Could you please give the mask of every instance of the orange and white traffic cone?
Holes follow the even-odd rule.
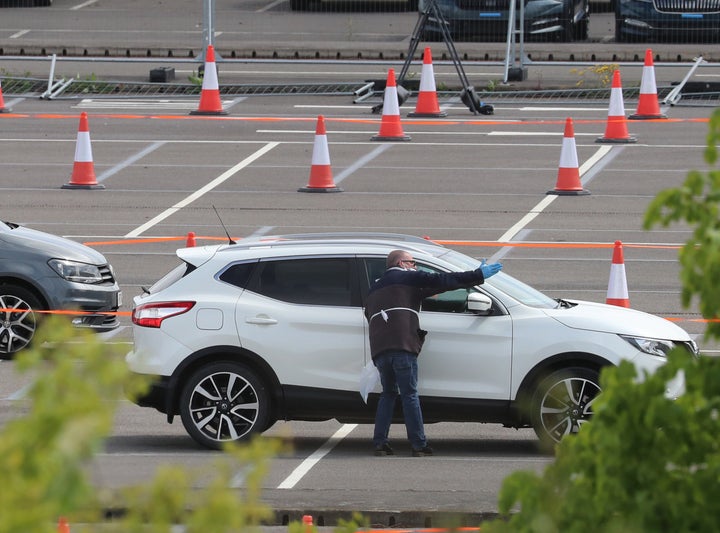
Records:
[[[328,146],[324,116],[320,115],[317,120],[316,130],[311,165],[310,178],[307,186],[298,189],[298,192],[342,192],[342,189],[336,186],[333,179]]]
[[[57,533],[70,533],[70,528],[68,520],[64,517],[60,517],[58,520],[57,529]]]
[[[589,190],[583,189],[579,173],[579,167],[572,119],[568,117],[566,120],[560,158],[559,167],[555,189],[548,191],[547,194],[566,195],[583,195],[590,194]]]
[[[444,117],[448,114],[440,110],[438,101],[430,46],[426,47],[423,54],[423,64],[421,74],[418,96],[415,111],[408,114],[409,117],[419,117],[426,118]]]
[[[303,515],[302,519],[303,529],[303,533],[311,533],[314,531],[313,520],[312,515]]]
[[[627,117],[632,120],[659,119],[667,119],[667,116],[661,112],[658,100],[653,58],[651,49],[647,49],[642,74],[638,105],[636,109],[636,113]]]
[[[213,45],[208,45],[206,55],[200,100],[197,110],[189,113],[192,115],[223,115],[228,114],[223,108],[220,95],[214,49]]]
[[[612,305],[624,307],[630,307],[622,245],[621,241],[615,241],[609,280],[606,303]]]
[[[404,134],[401,123],[400,116],[396,82],[394,69],[390,68],[388,72],[386,87],[384,92],[383,109],[379,133],[370,139],[374,141],[408,141],[412,138]]]
[[[95,174],[91,143],[90,140],[88,116],[86,112],[82,112],[80,116],[73,169],[70,182],[62,186],[63,189],[105,189],[104,185],[98,183]]]
[[[5,113],[11,111],[9,109],[5,107],[5,104],[2,91],[2,83],[0,79],[0,113]]]
[[[615,70],[613,74],[607,123],[604,137],[599,138],[594,142],[601,143],[631,143],[638,142],[636,138],[628,133],[624,107],[620,74],[620,70]]]

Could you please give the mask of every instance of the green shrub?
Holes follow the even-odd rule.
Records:
[[[0,492],[0,533],[50,533],[56,531],[59,517],[67,517],[85,522],[104,522],[102,508],[122,509],[124,513],[110,524],[103,524],[103,532],[170,532],[174,525],[183,524],[187,533],[252,531],[271,516],[271,510],[260,502],[260,488],[270,460],[280,449],[280,441],[260,437],[243,446],[229,446],[218,462],[208,486],[199,490],[195,481],[202,473],[206,484],[207,469],[196,475],[182,467],[161,467],[150,483],[109,494],[92,487],[86,476],[87,467],[112,430],[115,409],[125,390],[130,394],[141,392],[148,385],[129,375],[122,355],[110,345],[104,344],[93,334],[75,329],[64,318],[49,318],[41,325],[33,348],[20,353],[15,362],[18,371],[31,377],[26,403],[0,431],[0,469],[4,486]],[[238,472],[244,473],[243,490],[229,489],[232,475]]]
[[[596,400],[594,417],[578,434],[565,439],[556,447],[556,459],[541,475],[531,472],[516,472],[505,479],[499,497],[499,508],[504,518],[482,527],[484,532],[590,533],[691,532],[715,531],[720,520],[720,482],[720,358],[704,357],[694,358],[678,348],[670,353],[666,364],[656,373],[638,381],[635,368],[629,363],[606,369],[601,374],[602,395]],[[683,305],[687,307],[694,297],[698,297],[704,318],[713,319],[720,315],[720,190],[720,172],[711,169],[707,174],[691,171],[682,187],[661,192],[647,210],[644,227],[683,221],[695,226],[695,232],[680,253]],[[717,146],[720,140],[720,110],[716,110],[710,120],[705,159],[710,166],[717,162]],[[682,371],[686,381],[686,392],[674,401],[665,397],[666,383]],[[712,320],[705,333],[708,338],[720,338],[720,324]]]

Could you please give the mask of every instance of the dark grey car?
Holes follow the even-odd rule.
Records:
[[[121,304],[122,295],[111,267],[103,255],[95,250],[74,241],[0,220],[0,358],[8,358],[29,345],[34,335],[43,311],[72,311],[69,316],[75,326],[88,328],[98,332],[111,331],[119,326],[116,312]]]

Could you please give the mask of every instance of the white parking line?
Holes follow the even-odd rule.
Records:
[[[30,29],[25,29],[13,34],[8,38],[12,39],[16,39],[21,37],[25,35],[31,31]]]
[[[498,242],[509,242],[535,218],[556,199],[559,195],[547,195],[519,221],[505,232],[498,240]],[[595,154],[579,167],[579,173],[581,177],[586,173],[604,156],[610,151],[612,147],[607,145],[602,145]]]
[[[152,144],[143,150],[109,169],[97,177],[97,181],[101,182],[134,163],[146,155],[156,150],[164,145],[165,141],[160,141]]]
[[[87,1],[82,3],[74,6],[69,9],[71,10],[78,10],[91,5],[97,2],[99,0],[89,0]]]
[[[137,237],[152,227],[185,207],[212,190],[265,154],[280,144],[279,142],[270,142],[260,149],[206,185],[144,224],[127,234],[124,238],[133,238]]]
[[[280,489],[291,489],[308,473],[310,469],[328,453],[346,436],[359,425],[357,424],[344,424],[341,428],[332,435],[323,445],[300,464],[277,488]]]

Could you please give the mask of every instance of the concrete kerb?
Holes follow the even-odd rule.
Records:
[[[404,60],[409,50],[405,41],[398,43],[304,43],[302,47],[287,45],[269,46],[267,42],[244,42],[240,48],[224,47],[221,42],[215,46],[219,64],[225,59],[310,59],[343,60],[361,59],[368,60]],[[167,58],[192,59],[201,57],[201,50],[193,48],[96,46],[92,47],[71,46],[24,46],[13,43],[0,43],[0,60],[4,56],[46,56],[55,54],[59,57],[116,58]],[[643,63],[646,46],[642,43],[609,43],[588,41],[574,44],[568,50],[559,51],[555,43],[525,43],[525,53],[531,61],[610,62],[632,62]],[[654,62],[691,62],[700,55],[708,62],[720,61],[720,48],[714,45],[652,43]],[[477,61],[504,61],[506,52],[505,43],[462,42],[455,44],[460,60]],[[432,43],[434,61],[451,60],[443,43]]]

